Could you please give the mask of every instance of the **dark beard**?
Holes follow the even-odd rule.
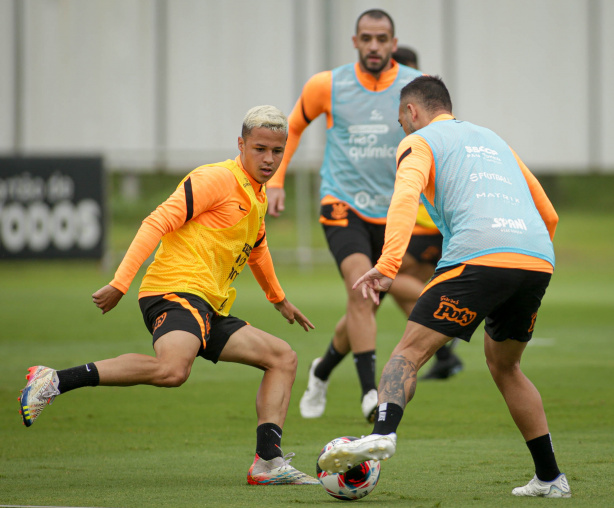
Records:
[[[380,65],[374,68],[369,66],[367,58],[362,58],[361,56],[361,62],[363,66],[367,71],[368,72],[373,75],[379,75],[388,64],[390,60],[390,57],[381,61]]]

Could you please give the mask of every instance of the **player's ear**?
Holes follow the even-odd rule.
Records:
[[[358,40],[356,35],[355,35],[353,36],[352,37],[353,45],[355,49],[358,49],[358,45],[357,44]]]
[[[240,135],[238,138],[238,148],[241,153],[245,152],[244,151],[244,144],[245,144],[244,140]]]

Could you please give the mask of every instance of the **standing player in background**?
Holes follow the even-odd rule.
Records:
[[[347,294],[346,315],[336,324],[334,336],[324,355],[311,363],[307,390],[300,401],[300,411],[304,418],[320,417],[325,410],[328,379],[331,373],[348,352],[352,350],[361,388],[361,408],[364,417],[371,422],[377,405],[377,386],[375,376],[376,307],[350,289],[354,281],[376,262],[383,246],[386,217],[393,190],[396,168],[393,154],[404,135],[397,122],[398,93],[405,84],[422,74],[418,71],[398,64],[390,57],[397,46],[393,21],[387,13],[378,9],[371,9],[358,16],[353,43],[358,52],[358,62],[316,74],[308,80],[289,118],[289,135],[286,155],[278,173],[268,184],[269,214],[277,217],[284,208],[285,194],[283,188],[285,171],[299,143],[302,132],[315,118],[324,113],[327,120],[327,138],[325,154],[321,170],[321,221],[331,251],[344,281]],[[416,278],[399,276],[390,292],[404,301],[406,316],[424,286]]]
[[[384,369],[380,380],[378,416],[371,435],[331,449],[320,456],[319,465],[324,471],[341,472],[368,459],[385,460],[396,452],[396,432],[407,404],[415,396],[417,372],[439,347],[455,336],[468,341],[481,322],[485,320],[484,349],[489,370],[507,405],[513,419],[525,440],[535,464],[535,476],[527,485],[512,489],[515,496],[571,497],[568,481],[558,468],[540,393],[520,369],[522,354],[532,336],[539,308],[554,269],[554,251],[552,241],[559,218],[538,181],[504,140],[488,129],[454,119],[449,91],[438,77],[423,76],[402,88],[398,119],[407,135],[397,150],[398,173],[386,229],[386,242],[377,265],[357,280],[354,287],[361,290],[364,297],[379,302],[379,292],[389,288],[398,270],[410,236],[407,225],[415,222],[421,192],[431,216],[444,236],[443,253],[436,272],[415,306],[404,333]]]
[[[275,274],[266,239],[264,217],[267,207],[265,184],[274,174],[282,160],[287,137],[287,120],[280,110],[271,106],[260,106],[251,109],[245,116],[238,144],[240,155],[234,159],[198,167],[186,177],[171,196],[144,220],[110,284],[93,294],[93,302],[105,313],[113,309],[128,290],[137,272],[161,241],[154,260],[148,268],[140,287],[139,302],[146,326],[152,334],[155,356],[130,354],[58,371],[44,366],[30,367],[28,381],[20,399],[23,422],[28,427],[34,423],[41,411],[59,395],[84,386],[128,386],[142,384],[164,387],[178,387],[188,379],[196,356],[200,356],[214,363],[218,360],[249,365],[265,371],[255,400],[258,419],[256,455],[247,477],[249,484],[318,484],[317,480],[289,466],[291,454],[284,456],[281,450],[281,437],[297,366],[296,354],[286,342],[228,314],[237,293],[230,285],[247,264],[269,300],[289,323],[297,322],[307,331],[314,326],[299,310],[287,300]]]
[[[416,277],[419,281],[426,283],[432,276],[441,255],[443,237],[428,214],[421,199],[416,220],[407,251],[400,272]],[[461,360],[452,352],[459,339],[455,338],[449,343],[443,346],[435,353],[436,360],[428,372],[421,377],[422,380],[441,379],[446,379],[460,372],[463,367]],[[398,46],[392,57],[401,64],[418,69],[418,55],[414,50],[406,46]]]

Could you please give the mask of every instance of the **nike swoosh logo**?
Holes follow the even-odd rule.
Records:
[[[248,210],[244,208],[240,205],[239,204],[239,209],[243,211],[247,211]]]
[[[86,365],[86,370],[89,372],[91,372],[91,368],[90,370],[89,365]]]
[[[282,436],[276,431],[273,429],[270,430],[281,439]]]

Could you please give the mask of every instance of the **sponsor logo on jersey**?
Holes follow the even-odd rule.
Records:
[[[487,147],[481,146],[464,146],[467,153],[466,158],[481,158],[488,161],[496,163],[501,163],[502,161],[498,156],[498,152],[495,150]]]
[[[489,173],[482,172],[478,173],[474,173],[470,174],[469,178],[472,182],[476,182],[483,179],[492,180],[498,181],[509,185],[513,185],[511,181],[506,177],[502,175],[495,173]]]
[[[494,218],[491,227],[494,228],[502,228],[502,230],[527,230],[527,227],[523,219]]]
[[[477,193],[476,196],[477,199],[497,199],[505,201],[509,204],[516,205],[520,204],[520,199],[507,195],[503,193],[481,192],[483,193]]]
[[[382,113],[376,109],[373,109],[371,112],[370,121],[382,121],[384,118]]]
[[[375,206],[375,207],[382,206],[388,207],[390,205],[391,197],[386,195],[379,195],[371,196],[367,191],[361,191],[354,195],[354,202],[357,207],[363,209],[369,208]]]

